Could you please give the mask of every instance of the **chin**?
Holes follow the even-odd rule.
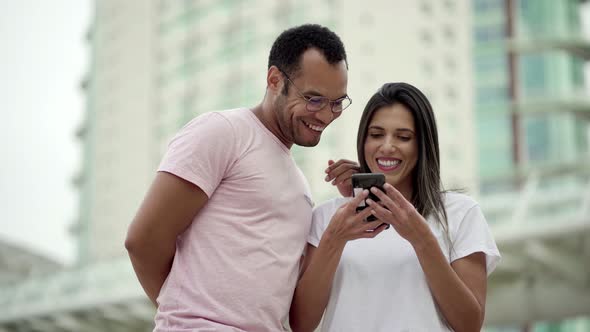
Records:
[[[319,144],[321,137],[312,137],[312,138],[302,135],[297,138],[296,138],[294,143],[300,146],[307,147],[313,147]]]
[[[319,140],[315,141],[310,141],[312,142],[306,141],[296,141],[295,144],[300,146],[307,147],[313,147],[318,145],[319,144]]]

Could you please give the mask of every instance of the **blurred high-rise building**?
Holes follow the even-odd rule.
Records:
[[[138,2],[97,1],[95,20],[89,32],[92,64],[84,84],[88,98],[86,119],[79,133],[84,146],[84,166],[79,177],[81,200],[79,222],[75,228],[79,236],[80,260],[84,262],[113,258],[123,255],[122,245],[127,227],[139,205],[170,139],[183,125],[199,114],[222,109],[254,106],[263,99],[268,55],[273,39],[286,28],[303,23],[320,23],[335,30],[344,41],[349,59],[349,92],[354,104],[325,131],[319,146],[312,148],[294,148],[294,157],[308,178],[317,203],[337,193],[324,179],[328,159],[346,158],[356,160],[356,132],[360,115],[368,98],[385,82],[398,81],[410,82],[425,91],[433,103],[440,127],[443,178],[448,186],[477,190],[471,61],[470,8],[469,1],[374,1],[373,5],[347,1],[153,1]]]
[[[488,317],[494,324],[506,326],[500,331],[575,332],[590,331],[589,308],[590,270],[580,262],[589,260],[587,244],[590,239],[590,183],[589,179],[590,161],[590,96],[584,75],[584,64],[590,57],[590,42],[582,34],[582,0],[473,0],[474,73],[475,77],[477,129],[481,199],[487,219],[494,224],[495,234],[502,239],[500,248],[505,258],[498,272],[491,276]]]
[[[580,0],[372,0],[361,2],[338,0],[315,1],[229,0],[162,0],[128,1],[103,0],[95,2],[95,15],[86,37],[90,50],[90,65],[81,85],[87,97],[85,119],[76,133],[83,147],[83,166],[74,181],[80,192],[80,216],[72,229],[78,240],[78,264],[75,268],[28,280],[9,288],[0,286],[0,300],[6,296],[0,315],[0,331],[143,331],[150,328],[154,311],[134,276],[123,247],[125,232],[148,188],[170,139],[182,126],[199,114],[232,108],[254,106],[264,98],[268,53],[274,39],[282,30],[302,23],[320,23],[339,33],[347,49],[349,64],[349,92],[354,104],[323,133],[321,143],[313,148],[293,147],[293,155],[309,180],[316,203],[338,194],[323,178],[328,159],[356,159],[356,133],[360,114],[369,97],[385,82],[406,81],[422,89],[433,104],[439,128],[443,182],[447,188],[463,188],[479,199],[505,259],[489,282],[487,316],[492,331],[580,332],[589,329],[587,318],[562,320],[577,312],[588,312],[588,272],[576,259],[588,258],[590,191],[583,188],[588,183],[588,128],[588,104],[582,67],[590,52],[590,46],[580,38]],[[578,204],[581,200],[583,220],[579,223]],[[547,319],[556,323],[535,323]]]

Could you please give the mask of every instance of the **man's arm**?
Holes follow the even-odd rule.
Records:
[[[162,286],[170,271],[176,248],[176,240],[179,235],[186,230],[200,210],[208,200],[207,195],[197,186],[174,175],[164,172],[158,172],[141,206],[129,228],[125,242],[126,247],[136,274],[144,290],[152,302],[157,306],[156,300],[160,292]]]

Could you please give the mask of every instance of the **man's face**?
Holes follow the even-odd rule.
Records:
[[[347,96],[347,69],[344,61],[333,65],[329,64],[321,53],[314,49],[309,49],[301,56],[300,70],[291,79],[291,83],[285,76],[284,84],[289,85],[287,96],[281,93],[275,101],[274,106],[277,116],[280,129],[284,140],[302,146],[312,147],[318,144],[323,130],[334,120],[339,117],[341,113],[334,113],[330,103],[320,110],[313,112],[307,110],[307,102],[301,95],[308,97],[320,96],[335,100]]]

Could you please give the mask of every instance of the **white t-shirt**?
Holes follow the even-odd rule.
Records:
[[[367,331],[400,332],[404,331],[419,332],[450,331],[438,310],[413,247],[391,227],[372,239],[360,239],[348,242],[345,247],[334,278],[329,301],[324,315],[321,332]],[[453,249],[450,253],[443,231],[439,224],[428,218],[428,223],[449,263],[477,252],[485,252],[488,275],[494,270],[500,259],[500,254],[479,205],[468,196],[456,193],[445,193],[444,199]],[[323,234],[336,210],[351,198],[337,198],[326,202],[316,208],[313,213],[312,226],[308,242],[317,248]]]
[[[308,184],[286,146],[264,126],[248,108],[214,113],[207,113],[196,118],[184,127],[172,141],[158,171],[171,173],[200,187],[210,198],[190,225],[177,239],[175,256],[170,273],[157,299],[159,305],[155,320],[157,332],[204,331],[231,332],[244,331],[281,331],[288,314],[299,271],[299,264],[310,229],[312,213],[312,203]]]

